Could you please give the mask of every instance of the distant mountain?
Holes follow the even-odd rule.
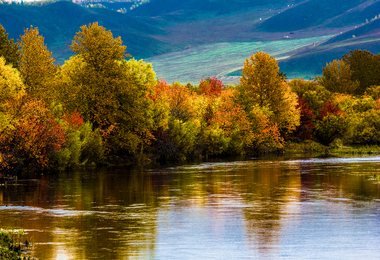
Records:
[[[335,1],[327,0],[309,0],[298,4],[294,5],[264,21],[263,23],[259,25],[260,30],[271,32],[284,32],[295,31],[313,28],[311,27],[321,26],[325,23],[331,20],[341,16],[352,9],[367,1],[365,0],[333,0]],[[352,23],[351,22],[341,23],[336,22],[340,19],[336,19],[334,25],[337,27],[345,27]],[[334,23],[329,23],[331,27]]]
[[[272,8],[276,9],[287,6],[286,5],[300,2],[303,0],[273,0],[269,1],[253,0],[188,0],[184,1],[172,0],[151,0],[150,2],[145,4],[140,7],[135,9],[128,13],[128,15],[144,17],[152,17],[166,21],[174,22],[189,21],[203,19],[209,19],[215,17],[253,10],[260,12],[268,10]]]
[[[256,0],[152,0],[124,14],[114,11],[118,8],[127,8],[131,3],[113,3],[105,0],[101,3],[110,9],[92,8],[85,8],[70,2],[58,2],[44,6],[0,5],[0,21],[12,38],[17,38],[23,33],[23,29],[31,25],[38,27],[54,57],[61,63],[72,55],[68,47],[81,26],[97,22],[116,36],[121,36],[128,52],[137,58],[146,58],[173,51],[224,42],[264,42],[317,37],[330,37],[328,41],[301,48],[288,54],[279,62],[281,69],[290,76],[313,76],[320,73],[327,62],[340,58],[344,54],[354,49],[366,49],[374,53],[380,52],[380,1],[366,0],[275,0],[268,1]],[[204,60],[212,66],[214,60]]]
[[[369,51],[375,54],[380,53],[380,19],[378,18],[346,32],[338,35],[319,45],[314,46],[310,46],[293,53],[290,58],[280,61],[279,64],[282,70],[287,72],[291,76],[301,75],[301,72],[308,76],[313,76],[322,73],[322,66],[325,67],[327,62],[329,62],[335,59],[339,59],[351,50],[360,49]]]
[[[121,36],[124,44],[127,45],[127,51],[134,56],[138,58],[147,57],[176,49],[171,44],[162,42],[152,37],[151,35],[160,35],[165,33],[162,29],[155,27],[153,21],[124,15],[112,10],[96,8],[88,9],[66,1],[61,1],[44,6],[10,5],[6,4],[0,5],[0,23],[4,26],[10,37],[16,39],[23,34],[23,29],[28,28],[32,25],[40,30],[40,33],[45,37],[45,41],[48,46],[49,50],[53,51],[53,55],[60,63],[72,55],[68,47],[71,43],[74,37],[75,33],[79,31],[81,26],[96,22],[103,26],[108,30],[112,31],[114,37]]]

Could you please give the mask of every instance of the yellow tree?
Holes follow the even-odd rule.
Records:
[[[294,130],[299,124],[300,112],[297,108],[297,95],[291,91],[290,87],[285,83],[283,79],[279,74],[279,68],[276,59],[263,52],[257,52],[244,62],[244,66],[242,70],[242,76],[240,79],[240,90],[247,99],[243,102],[248,110],[252,109],[252,107],[257,106],[268,114],[269,118],[272,123],[277,124],[280,131],[284,136]]]
[[[2,57],[0,57],[0,136],[3,131],[11,127],[11,118],[9,115],[8,110],[7,103],[12,100],[17,99],[25,94],[24,86],[21,79],[18,71],[10,65],[5,65],[5,59]]]
[[[151,65],[141,61],[132,60],[126,61],[126,46],[122,45],[120,37],[114,38],[111,32],[96,23],[86,26],[82,26],[80,31],[76,35],[70,47],[76,55],[63,65],[58,77],[60,82],[57,86],[61,93],[60,100],[71,109],[77,108],[82,114],[85,120],[91,122],[95,128],[99,128],[108,133],[108,129],[113,129],[113,133],[107,136],[113,151],[122,154],[134,154],[152,139],[151,131],[154,126],[152,111],[153,101],[148,97],[155,82],[155,74]],[[66,94],[72,96],[72,102]]]
[[[20,53],[17,44],[13,42],[13,39],[8,39],[8,33],[5,33],[5,29],[1,24],[0,26],[0,58],[2,55],[5,59],[7,64],[12,64],[13,68],[18,68],[20,56]]]
[[[33,28],[31,25],[30,29],[25,29],[23,34],[18,42],[20,49],[21,54],[20,63],[20,70],[27,92],[32,95],[43,96],[46,89],[48,83],[56,71],[56,67],[54,64],[55,59],[51,57],[52,53],[48,51],[46,46],[44,43],[44,37],[40,35],[38,28]]]

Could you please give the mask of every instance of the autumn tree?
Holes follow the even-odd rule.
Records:
[[[112,33],[96,23],[86,26],[82,26],[81,31],[77,32],[70,47],[77,55],[71,58],[69,62],[61,68],[67,74],[69,82],[69,87],[74,87],[72,91],[78,93],[77,100],[82,100],[78,104],[85,119],[91,121],[95,127],[105,127],[115,123],[115,119],[116,113],[111,110],[116,110],[119,105],[117,98],[117,91],[122,90],[126,83],[123,72],[119,63],[125,56],[125,46],[123,46],[120,38],[114,39]],[[69,93],[72,90],[68,89]]]
[[[52,53],[47,50],[47,47],[44,43],[44,37],[40,35],[38,28],[33,28],[32,25],[29,29],[25,29],[24,33],[21,37],[18,42],[20,49],[21,56],[20,61],[20,70],[27,92],[32,95],[43,96],[46,90],[47,84],[52,77],[56,71],[56,67],[53,62],[56,61],[51,56]]]
[[[6,60],[2,57],[0,57],[0,112],[1,110],[1,104],[4,104],[7,100],[12,99],[14,99],[24,94],[25,92],[23,83],[20,77],[20,75],[17,69],[13,68],[12,65],[6,65]]]
[[[46,103],[41,100],[25,95],[17,100],[12,100],[9,105],[8,111],[11,115],[13,119],[13,127],[1,135],[0,140],[0,150],[3,160],[0,164],[0,171],[11,173],[15,173],[23,171],[36,172],[51,169],[54,155],[60,152],[63,148],[66,141],[66,134],[54,117]]]
[[[313,131],[315,127],[314,121],[315,117],[313,110],[309,108],[307,103],[302,99],[304,98],[299,98],[298,101],[298,107],[300,110],[300,125],[299,125],[294,133],[294,136],[302,140],[308,140],[312,139],[313,133]]]
[[[6,33],[4,28],[1,24],[0,27],[0,57],[2,56],[5,58],[6,64],[12,64],[13,68],[18,68],[19,64],[20,57],[20,53],[17,44],[13,42],[13,39],[8,39],[8,33]]]
[[[11,121],[12,117],[9,115],[8,106],[8,102],[12,100],[16,100],[25,94],[25,89],[19,74],[18,70],[14,68],[10,65],[6,65],[6,60],[2,57],[0,57],[0,135],[2,135],[2,132],[9,129],[13,127]]]
[[[80,31],[76,34],[70,48],[77,54],[63,65],[58,75],[60,83],[56,88],[61,92],[59,100],[71,109],[79,108],[85,121],[91,121],[94,127],[107,132],[110,128],[114,129],[108,139],[111,151],[132,154],[138,151],[152,139],[151,130],[154,126],[152,115],[152,100],[148,98],[155,83],[155,74],[150,64],[140,61],[133,60],[126,61],[126,46],[122,45],[121,37],[114,38],[111,32],[96,23],[86,26],[82,26]],[[70,95],[72,99],[65,97],[65,93]]]
[[[200,93],[203,94],[211,96],[216,96],[220,94],[224,86],[222,81],[217,79],[216,77],[209,77],[204,80],[202,79],[201,78],[199,86],[200,90]]]
[[[161,122],[158,127],[153,132],[154,136],[153,145],[154,152],[158,159],[169,160],[182,160],[191,157],[195,148],[199,130],[199,123],[195,118],[194,107],[192,103],[193,99],[189,89],[179,83],[167,84],[165,80],[161,80],[153,87],[154,93],[150,98],[154,101],[155,115],[160,117]]]
[[[302,79],[294,79],[287,83],[291,86],[291,90],[297,94],[298,98],[302,98],[304,102],[306,102],[308,106],[314,113],[316,115],[320,109],[321,109],[325,102],[329,100],[331,96],[331,92],[327,90],[322,86],[313,81],[310,81]]]
[[[242,70],[242,76],[240,79],[241,91],[245,93],[248,98],[245,102],[246,107],[252,107],[252,105],[257,105],[268,112],[268,115],[272,123],[277,124],[282,134],[287,134],[294,130],[299,124],[300,113],[297,107],[297,98],[296,94],[292,92],[289,85],[284,82],[282,77],[279,76],[279,69],[277,61],[268,54],[261,52],[257,52],[244,62],[244,66]]]
[[[355,80],[352,80],[352,73],[349,65],[343,60],[334,60],[328,64],[323,68],[322,77],[318,76],[316,78],[319,84],[326,88],[329,91],[333,92],[350,94],[354,94],[359,86],[359,81]]]

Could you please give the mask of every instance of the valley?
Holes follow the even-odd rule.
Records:
[[[258,51],[267,52],[274,56],[279,61],[289,58],[288,54],[294,51],[310,45],[316,45],[333,37],[333,35],[299,39],[288,39],[273,41],[239,42],[226,42],[222,43],[206,44],[176,52],[172,52],[145,59],[147,62],[151,63],[158,76],[164,78],[169,84],[177,81],[184,83],[198,84],[199,79],[215,76],[227,83],[238,83],[240,75],[232,76],[228,74],[240,69],[243,65],[243,62],[252,54]],[[305,75],[290,75],[296,77],[301,77]]]

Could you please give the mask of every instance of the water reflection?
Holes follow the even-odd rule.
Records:
[[[229,162],[211,162],[181,166],[147,169],[126,168],[116,169],[79,171],[42,176],[32,180],[20,180],[17,185],[0,186],[0,226],[26,229],[28,238],[35,244],[30,252],[37,259],[238,259],[242,258],[299,259],[311,258],[336,259],[364,258],[373,259],[380,257],[380,250],[376,246],[380,242],[379,213],[380,186],[373,176],[378,173],[379,157],[347,158],[283,160],[256,160]]]

